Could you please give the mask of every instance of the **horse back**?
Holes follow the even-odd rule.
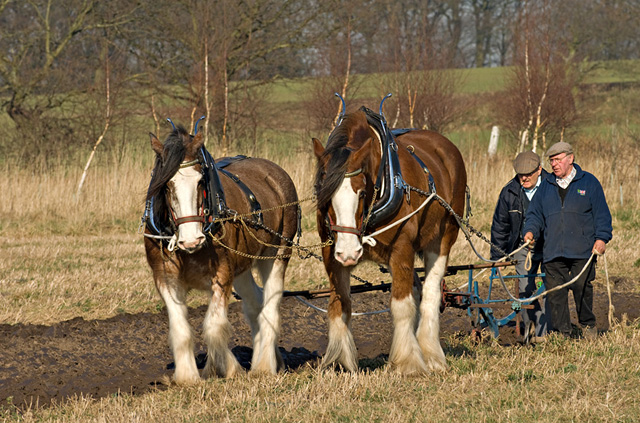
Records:
[[[253,194],[260,205],[261,210],[273,209],[262,213],[265,225],[287,237],[293,236],[297,229],[297,206],[281,207],[285,204],[296,203],[298,199],[295,185],[287,172],[274,162],[260,158],[247,158],[242,160],[234,161],[223,169],[238,178]],[[225,195],[227,207],[241,214],[251,213],[251,203],[246,192],[231,178],[220,172],[220,179]]]
[[[444,198],[458,213],[462,212],[464,206],[467,177],[464,161],[458,148],[448,139],[437,132],[426,130],[418,130],[405,133],[397,137],[398,151],[401,162],[406,165],[402,167],[403,176],[408,184],[416,186],[424,186],[425,175],[416,160],[412,157],[407,148],[413,148],[416,154],[424,163],[433,177],[436,187],[437,194]]]

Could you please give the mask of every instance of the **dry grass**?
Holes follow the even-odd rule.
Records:
[[[141,160],[115,161],[98,164],[92,168],[80,199],[74,198],[82,168],[60,168],[45,172],[5,167],[0,183],[3,200],[0,204],[0,232],[4,241],[0,246],[3,259],[0,263],[0,291],[7,306],[0,311],[0,322],[49,323],[77,316],[88,318],[108,317],[118,312],[137,312],[157,309],[159,305],[144,258],[142,238],[137,232],[151,166],[151,154]],[[618,146],[616,154],[612,151],[577,150],[577,162],[597,176],[602,182],[614,216],[614,236],[606,255],[609,274],[625,280],[637,281],[640,276],[637,248],[640,240],[640,198],[637,189],[630,188],[637,179],[635,173],[637,152],[629,142],[625,148]],[[488,237],[493,209],[500,189],[513,175],[510,156],[499,155],[489,160],[483,150],[469,142],[463,152],[468,170],[472,213],[470,223]],[[315,164],[311,152],[282,157],[267,157],[279,163],[294,179],[303,203],[303,235],[300,244],[308,246],[317,244],[314,204],[310,200]],[[287,277],[287,290],[327,287],[327,281],[322,264],[315,259],[303,260],[296,257],[291,262]],[[461,232],[450,259],[450,264],[480,263]],[[374,264],[358,267],[356,274],[374,282],[387,279]],[[489,244],[474,236],[472,241],[482,256],[489,257]],[[461,274],[447,279],[450,287],[464,284],[468,276]],[[596,284],[605,283],[604,266],[600,265]],[[637,291],[637,283],[627,283],[624,288]],[[620,185],[623,189],[624,205],[619,202]],[[617,162],[618,172],[611,171],[612,162]],[[205,300],[196,294],[194,302]]]
[[[66,235],[31,236],[7,240],[3,244],[0,265],[0,291],[4,305],[0,311],[0,323],[32,323],[49,324],[80,316],[86,319],[106,318],[125,311],[133,313],[152,310],[160,306],[161,300],[155,291],[144,255],[144,249],[139,235],[119,234],[70,236]]]
[[[473,345],[465,338],[450,336],[445,346],[450,368],[446,374],[436,374],[418,378],[401,377],[382,368],[369,373],[341,373],[306,368],[297,372],[268,377],[242,376],[232,380],[207,380],[198,386],[186,388],[174,387],[142,396],[120,395],[99,400],[77,398],[49,409],[33,409],[21,412],[6,410],[0,412],[7,420],[28,422],[43,421],[96,422],[171,421],[332,422],[341,421],[376,422],[391,421],[424,422],[448,422],[453,421],[488,422],[537,421],[542,422],[597,421],[631,422],[640,420],[640,402],[637,393],[640,388],[640,332],[637,326],[623,324],[596,341],[577,341],[555,338],[537,348],[503,347],[496,344]]]
[[[404,378],[388,372],[384,367],[370,373],[345,374],[307,369],[274,377],[206,381],[194,388],[173,388],[141,396],[121,395],[100,400],[78,398],[50,409],[0,410],[0,418],[9,421],[129,422],[134,421],[393,421],[640,421],[638,393],[640,389],[640,331],[636,322],[619,326],[597,341],[576,341],[556,339],[535,349],[472,344],[464,337],[449,337],[445,348],[451,369],[444,375],[432,375],[422,378]],[[150,157],[140,161],[106,163],[92,168],[80,201],[74,198],[81,169],[59,169],[42,173],[6,167],[0,180],[0,234],[3,241],[0,245],[0,323],[50,323],[77,317],[88,319],[106,318],[124,312],[158,311],[161,305],[144,258],[142,238],[137,231],[150,170]],[[640,273],[637,248],[640,240],[640,200],[637,189],[635,149],[613,158],[611,151],[578,152],[577,161],[601,180],[614,215],[614,238],[607,250],[609,275],[623,276],[632,282],[623,288],[636,292]],[[470,147],[463,151],[468,169],[473,211],[471,224],[488,236],[494,205],[501,187],[513,176],[509,155],[500,155],[489,162],[481,148]],[[307,289],[327,285],[323,267],[318,261],[293,258],[287,277],[287,289]],[[272,158],[291,174],[302,198],[311,195],[314,162],[310,152]],[[303,246],[318,243],[312,202],[304,203]],[[460,234],[449,264],[480,263]],[[375,282],[382,278],[375,265],[357,269],[357,274]],[[481,240],[473,239],[483,255],[488,256],[489,247]],[[603,289],[605,271],[600,265],[596,289]],[[452,277],[449,287],[466,282],[466,275]],[[198,306],[205,298],[194,293],[189,305]],[[619,202],[620,185],[623,189],[624,205]],[[614,160],[619,165],[616,173],[610,168]]]

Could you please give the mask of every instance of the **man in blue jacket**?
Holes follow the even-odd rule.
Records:
[[[532,151],[519,153],[513,162],[513,167],[517,175],[507,183],[501,190],[494,213],[491,229],[491,245],[498,248],[491,248],[491,260],[500,260],[506,253],[510,253],[523,245],[525,214],[528,207],[543,179],[547,177],[548,172],[541,167],[539,156]],[[520,298],[527,298],[533,295],[537,289],[535,276],[541,267],[543,242],[541,237],[536,244],[532,255],[531,266],[527,271],[525,264],[528,250],[522,249],[513,255],[513,259],[517,261],[515,269],[518,275],[531,275],[527,277],[519,278],[519,292]],[[549,319],[545,311],[545,298],[532,303],[534,309],[525,309],[522,315],[524,326],[524,343],[541,342],[549,329]]]
[[[543,259],[546,275],[546,289],[550,290],[573,279],[582,271],[592,254],[604,254],[607,242],[612,239],[612,220],[602,187],[596,177],[580,168],[575,162],[572,146],[565,142],[559,142],[550,147],[547,153],[553,172],[541,184],[527,211],[525,226],[525,240],[537,240],[544,233]],[[551,292],[547,295],[547,304],[551,317],[551,323],[556,330],[567,336],[571,335],[572,329],[568,301],[568,289],[572,289],[577,313],[583,336],[591,338],[597,335],[596,320],[593,310],[593,289],[592,282],[595,278],[595,257],[579,279],[564,289]]]

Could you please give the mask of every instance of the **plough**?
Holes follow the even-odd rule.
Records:
[[[511,279],[515,280],[514,292],[519,292],[518,279],[524,275],[512,275],[504,276],[500,274],[499,269],[517,264],[511,261],[503,261],[492,263],[448,266],[444,277],[454,275],[461,271],[468,271],[468,281],[466,289],[449,290],[443,278],[442,285],[442,297],[440,311],[444,312],[447,307],[466,310],[475,332],[486,328],[496,340],[499,336],[499,328],[508,324],[515,319],[516,325],[516,332],[519,336],[520,311],[524,309],[532,309],[533,305],[523,299],[516,300],[508,298],[494,299],[492,294],[494,281]],[[328,297],[331,291],[329,287],[315,290],[285,291],[283,295],[312,299]],[[391,283],[384,283],[374,284],[366,281],[365,283],[351,286],[351,294],[375,291],[389,292],[391,288]],[[490,269],[489,282],[484,297],[480,291],[479,284],[473,271]],[[417,279],[423,282],[425,269],[421,267],[415,269]],[[508,313],[502,317],[498,317],[493,312],[498,310]],[[544,285],[540,284],[534,296],[544,291]],[[389,272],[382,266],[380,269],[384,274]],[[541,278],[545,274],[537,274],[535,278]]]

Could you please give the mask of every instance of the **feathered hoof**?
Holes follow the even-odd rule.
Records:
[[[202,376],[205,379],[216,377],[228,378],[232,378],[245,371],[232,354],[230,353],[231,357],[227,359],[227,361],[224,366],[217,365],[213,364],[211,359],[208,357]]]
[[[193,386],[202,383],[203,380],[198,376],[186,376],[178,377],[178,376],[174,374],[171,381],[173,385],[174,384],[180,386]]]
[[[420,376],[428,373],[428,370],[424,363],[420,361],[405,361],[401,363],[397,363],[391,362],[390,365],[391,369],[397,373],[406,376]]]
[[[403,362],[399,363],[390,362],[390,367],[398,373],[408,376],[419,376],[432,373],[443,372],[447,370],[447,366],[446,361],[443,361],[437,358],[433,358],[425,360],[404,360]]]
[[[274,366],[269,363],[259,363],[258,365],[252,366],[249,372],[250,375],[273,375],[277,374],[277,366]]]
[[[350,361],[344,362],[336,360],[325,360],[324,357],[320,364],[320,369],[330,369],[355,373],[359,370],[358,363],[355,361]]]
[[[270,374],[274,375],[280,370],[284,369],[284,361],[280,352],[278,348],[274,348],[271,354],[266,353],[261,354],[257,357],[252,362],[250,373],[255,374]]]
[[[447,366],[446,361],[447,360],[443,361],[436,359],[431,359],[433,360],[428,360],[426,361],[426,365],[429,371],[432,372],[444,372],[448,370],[448,364]]]

